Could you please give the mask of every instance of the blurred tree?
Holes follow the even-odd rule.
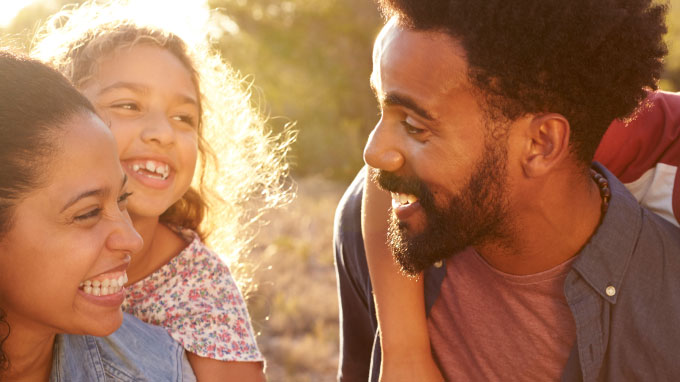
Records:
[[[293,152],[294,172],[301,176],[319,173],[328,178],[350,180],[363,163],[361,154],[368,134],[378,118],[377,106],[368,83],[371,67],[372,43],[382,24],[375,2],[370,0],[207,0],[210,7],[215,9],[216,46],[227,60],[253,83],[260,98],[255,100],[272,118],[271,125],[275,128],[283,126],[287,121],[295,121],[300,133]],[[26,46],[39,22],[65,4],[82,2],[82,0],[52,0],[37,2],[21,11],[10,26],[0,31],[4,35],[15,34],[14,40]],[[665,90],[680,91],[680,0],[670,0],[668,44],[670,49],[660,86]]]
[[[36,1],[28,6],[19,11],[10,24],[4,28],[0,28],[0,33],[3,37],[3,41],[10,42],[18,48],[22,48],[28,50],[32,37],[40,24],[52,14],[56,12],[68,4],[80,4],[85,0],[51,0],[49,1]]]
[[[680,0],[670,0],[670,7],[667,18],[668,32],[666,36],[666,40],[669,49],[669,53],[665,61],[665,69],[660,82],[660,87],[665,90],[674,91],[680,90]]]
[[[347,180],[352,178],[363,163],[362,152],[367,136],[378,118],[377,106],[368,82],[371,69],[372,43],[382,24],[375,2],[364,0],[211,0],[210,6],[219,9],[224,19],[218,22],[226,31],[219,40],[219,46],[225,58],[243,73],[254,75],[254,84],[261,88],[271,116],[281,116],[296,122],[300,133],[293,153],[294,171],[301,175],[320,173],[327,177]]]

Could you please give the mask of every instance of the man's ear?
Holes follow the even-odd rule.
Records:
[[[526,175],[530,177],[542,176],[562,162],[569,152],[570,125],[566,118],[560,114],[554,113],[548,113],[534,116],[528,125],[524,151],[522,161],[523,170]]]

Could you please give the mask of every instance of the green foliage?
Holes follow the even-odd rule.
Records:
[[[321,174],[325,177],[348,181],[362,165],[362,151],[368,134],[378,119],[377,107],[368,83],[371,67],[372,43],[382,24],[375,2],[370,0],[208,0],[210,7],[217,10],[218,24],[224,32],[216,41],[216,46],[227,60],[254,84],[257,96],[255,101],[271,118],[271,126],[277,130],[290,121],[295,121],[300,134],[292,152],[293,172],[298,175]],[[680,91],[680,0],[670,0],[668,44],[670,49],[660,86],[665,90]],[[16,39],[25,45],[39,21],[65,4],[82,1],[62,0],[35,2],[22,11],[3,34],[25,32]]]
[[[680,0],[670,0],[669,4],[670,6],[667,18],[668,32],[665,39],[669,49],[669,53],[665,61],[665,69],[660,82],[660,87],[665,90],[674,91],[680,90]]]
[[[294,170],[299,175],[320,173],[327,177],[346,180],[352,178],[363,163],[362,152],[368,134],[378,118],[376,104],[368,83],[371,67],[372,43],[382,23],[376,7],[372,1],[360,0],[214,0],[209,3],[237,24],[239,33],[225,33],[219,41],[219,47],[225,58],[243,73],[253,75],[254,84],[262,90],[270,115],[283,117],[295,121],[300,132],[293,154]]]

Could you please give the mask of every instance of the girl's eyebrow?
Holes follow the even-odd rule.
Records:
[[[149,92],[148,87],[140,84],[129,82],[119,81],[101,89],[97,94],[100,95],[113,90],[122,89],[127,89],[140,94],[144,94]],[[198,106],[197,100],[193,97],[182,94],[177,94],[177,98],[181,100],[185,104],[190,104]]]
[[[61,210],[60,212],[64,211],[76,203],[80,200],[92,196],[106,196],[110,192],[110,188],[99,188],[85,191],[77,195],[68,201]],[[124,174],[120,188],[122,189],[126,183],[128,178],[126,174]]]
[[[100,95],[104,93],[108,92],[112,90],[123,89],[128,89],[132,91],[138,93],[147,93],[149,89],[145,86],[140,84],[122,81],[119,81],[101,89],[98,94]]]

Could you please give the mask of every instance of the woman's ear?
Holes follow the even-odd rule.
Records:
[[[527,131],[524,151],[522,161],[523,170],[526,175],[530,177],[542,176],[564,160],[569,153],[569,148],[570,126],[566,118],[560,114],[554,113],[548,113],[534,116],[527,127]]]

